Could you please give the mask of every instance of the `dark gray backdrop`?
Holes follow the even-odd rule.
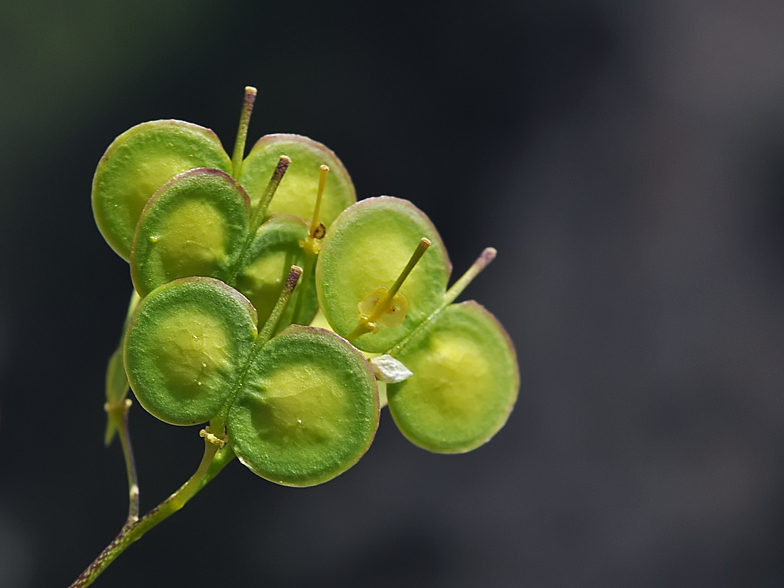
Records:
[[[67,586],[117,532],[126,514],[126,489],[119,446],[103,449],[103,369],[118,337],[130,284],[126,265],[105,245],[92,220],[89,197],[93,168],[113,137],[138,122],[175,117],[213,128],[231,148],[244,84],[260,88],[250,139],[272,131],[304,133],[334,148],[349,169],[360,197],[388,194],[410,199],[431,216],[450,251],[458,275],[486,245],[498,247],[499,257],[463,296],[478,299],[502,321],[516,344],[521,366],[521,398],[505,429],[491,443],[465,456],[433,456],[408,444],[385,413],[375,444],[355,468],[328,484],[305,491],[276,487],[234,463],[184,509],[131,548],[99,579],[97,586],[375,586],[379,587],[778,586],[784,585],[784,330],[784,4],[778,0],[542,1],[346,3],[149,0],[132,2],[7,0],[0,5],[0,583],[5,588]],[[202,452],[196,429],[164,426],[135,405],[131,417],[145,510],[159,502],[191,474]]]

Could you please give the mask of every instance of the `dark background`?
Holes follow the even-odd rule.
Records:
[[[5,588],[67,586],[122,526],[128,503],[120,448],[102,446],[104,367],[117,341],[130,288],[127,266],[104,242],[92,220],[89,196],[94,166],[115,135],[142,121],[175,117],[212,128],[231,148],[244,85],[260,89],[249,139],[274,131],[311,135],[334,149],[352,174],[359,197],[389,194],[409,199],[429,214],[443,235],[458,276],[488,244],[499,248],[499,257],[466,292],[497,315],[515,342],[521,366],[520,399],[506,427],[487,445],[464,456],[437,456],[415,448],[400,435],[385,411],[374,446],[355,468],[326,485],[304,490],[277,487],[234,463],[184,509],[133,546],[97,580],[99,586],[441,587],[784,586],[784,4],[780,0],[540,1],[344,3],[177,0],[104,1],[6,0],[0,6],[0,583]],[[130,414],[145,511],[161,501],[192,473],[202,453],[198,429],[164,426],[136,405]]]

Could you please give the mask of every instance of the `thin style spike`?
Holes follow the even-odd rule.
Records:
[[[299,324],[301,317],[300,317],[308,289],[311,272],[316,256],[320,249],[321,240],[324,236],[325,232],[324,225],[319,222],[319,216],[322,199],[329,171],[329,166],[321,164],[320,169],[320,175],[316,201],[308,235],[304,241],[300,242],[305,254],[304,275],[292,316],[292,324]]]
[[[481,271],[485,269],[489,263],[493,261],[497,254],[497,249],[490,247],[484,249],[478,258],[459,280],[452,285],[445,294],[445,301],[439,309],[443,308],[452,303]]]
[[[261,198],[257,204],[250,223],[250,236],[255,235],[256,231],[263,221],[267,209],[285,174],[288,168],[291,163],[291,159],[285,155],[281,155],[278,163]]]
[[[444,299],[440,306],[424,321],[406,337],[392,348],[388,353],[394,357],[409,341],[414,339],[441,311],[452,303],[463,291],[477,275],[493,261],[496,256],[497,252],[496,248],[489,247],[484,249],[480,255],[468,270],[453,285],[445,294]]]
[[[310,233],[309,232],[311,238],[316,238],[316,233],[319,226],[319,216],[322,199],[325,188],[328,175],[330,168],[326,165],[320,165],[320,171],[319,184],[317,194],[316,202],[312,219],[311,218]]]
[[[248,85],[245,90],[243,105],[232,158],[232,177],[237,180],[240,175],[242,163],[244,158],[245,147],[249,125],[254,103],[257,95],[257,89]]]
[[[260,349],[270,338],[276,327],[291,296],[295,289],[303,271],[300,266],[292,265],[281,293],[269,317],[261,330],[254,343],[255,349]]]

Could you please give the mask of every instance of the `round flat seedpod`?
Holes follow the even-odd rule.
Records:
[[[361,350],[373,352],[386,352],[430,315],[442,302],[451,271],[451,265],[445,248],[437,231],[426,215],[408,201],[386,196],[364,199],[345,210],[331,226],[323,242],[317,263],[316,276],[319,304],[333,329],[344,338],[354,331],[360,319],[360,311],[379,297],[379,289],[389,289],[404,269],[423,237],[429,239],[431,244],[401,286],[394,308],[404,309],[406,315],[402,321],[379,321],[378,332],[365,334],[352,341]]]
[[[218,138],[211,130],[189,123],[173,120],[161,120],[143,123],[134,127],[117,137],[107,150],[99,163],[93,180],[92,193],[92,206],[97,225],[110,246],[124,259],[129,259],[135,227],[142,210],[157,189],[176,175],[194,168],[203,167],[231,172],[231,161],[223,149]]]
[[[407,343],[395,357],[414,373],[405,381],[387,386],[388,405],[392,416],[403,434],[416,445],[437,453],[457,453],[469,451],[488,441],[505,423],[516,401],[519,385],[519,375],[515,351],[507,335],[494,316],[474,301],[448,306],[420,333]]]
[[[216,415],[226,401],[245,364],[257,333],[255,310],[243,295],[222,282],[209,278],[194,277],[173,281],[155,290],[141,301],[129,325],[124,342],[124,363],[130,385],[139,401],[146,410],[164,422],[179,425],[189,425],[207,421]]]
[[[319,220],[327,227],[346,208],[356,201],[356,193],[348,172],[334,153],[322,144],[303,136],[291,134],[271,134],[263,137],[257,142],[243,163],[239,180],[251,197],[252,206],[256,205],[264,192],[281,155],[287,155],[292,160],[266,212],[267,217],[281,212],[309,220],[313,215],[319,183],[321,165],[327,165],[330,169],[320,209]]]
[[[258,230],[242,261],[233,283],[253,304],[258,313],[260,324],[264,323],[270,315],[280,295],[292,265],[305,266],[305,254],[300,244],[308,237],[308,227],[302,219],[289,215],[275,215],[264,223]],[[318,305],[313,277],[311,276],[300,318],[300,323],[309,324],[318,309]],[[281,317],[279,324],[284,325],[290,324],[298,296],[304,295],[302,291],[303,279],[299,284]]]
[[[229,411],[227,422],[229,441],[240,460],[259,476],[280,484],[292,486],[311,486],[330,480],[356,463],[372,442],[379,421],[379,407],[376,383],[368,364],[361,354],[343,339],[331,332],[310,327],[291,326],[266,344],[252,362],[243,380],[242,386]]]
[[[225,273],[237,264],[248,236],[249,224],[249,199],[242,187],[227,174],[219,170],[198,168],[178,175],[162,186],[145,206],[136,228],[130,262],[132,279],[137,292],[143,297],[159,286],[178,278],[193,276],[201,276],[225,279]]]

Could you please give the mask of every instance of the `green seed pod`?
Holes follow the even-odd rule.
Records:
[[[135,227],[143,209],[156,190],[176,175],[197,167],[213,168],[231,172],[231,161],[223,149],[217,136],[209,129],[185,122],[173,120],[160,120],[140,124],[119,135],[108,148],[98,165],[93,181],[92,194],[92,206],[97,225],[109,245],[124,259],[129,260]]]
[[[283,288],[291,266],[296,265],[301,267],[305,265],[305,254],[301,245],[308,236],[308,227],[302,219],[289,215],[274,215],[259,228],[242,261],[232,284],[247,297],[257,310],[260,324],[266,322]],[[301,322],[307,324],[313,319],[318,308],[318,303],[312,278],[306,291],[303,291],[301,283],[294,292],[294,300],[288,304],[278,324],[289,325],[297,296],[306,296],[300,318]]]
[[[331,332],[310,327],[291,326],[264,346],[248,368],[241,387],[229,412],[227,422],[229,441],[240,460],[256,474],[275,483],[292,486],[311,486],[330,480],[355,464],[372,442],[379,421],[379,404],[376,383],[368,364],[361,354],[343,339]]]
[[[392,417],[404,435],[416,445],[437,453],[458,453],[472,450],[488,441],[505,423],[516,401],[519,385],[519,373],[514,349],[505,331],[492,314],[474,301],[448,306],[408,342],[404,344],[395,357],[414,373],[411,377],[399,383],[387,385],[388,403]]]
[[[438,232],[425,214],[408,201],[384,196],[363,200],[346,209],[331,226],[323,242],[316,266],[316,280],[319,304],[334,331],[350,340],[360,349],[370,352],[385,352],[400,341],[435,311],[442,302],[451,271],[451,264]],[[397,294],[390,301],[389,307],[376,323],[376,331],[352,337],[362,317],[367,317],[400,276],[423,237],[429,240],[429,247],[402,283]]]
[[[142,297],[159,286],[178,278],[194,276],[201,276],[225,279],[225,274],[238,263],[247,238],[249,227],[249,199],[242,187],[228,175],[219,170],[198,168],[176,176],[160,188],[150,200],[143,211],[136,228],[130,262],[134,287]]]
[[[227,400],[247,361],[257,332],[255,310],[245,297],[222,282],[210,278],[194,277],[174,281],[157,288],[141,301],[128,327],[124,342],[124,363],[130,385],[140,403],[149,412],[164,422],[177,425],[189,425],[208,421],[217,414]]]
[[[242,164],[239,180],[250,196],[252,205],[254,209],[267,188],[268,182],[282,155],[288,156],[292,161],[266,212],[266,217],[281,213],[297,216],[303,219],[310,219],[313,214],[319,182],[321,165],[328,165],[330,172],[325,188],[319,219],[327,227],[346,208],[356,201],[356,193],[350,177],[344,166],[334,153],[322,144],[306,137],[292,134],[273,134],[264,136],[258,141]]]

